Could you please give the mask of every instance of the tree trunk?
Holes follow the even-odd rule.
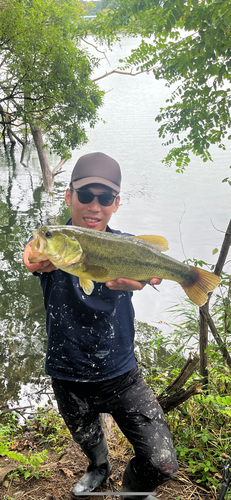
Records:
[[[208,346],[208,327],[209,327],[216,341],[219,346],[224,359],[227,363],[230,369],[231,367],[231,358],[226,347],[226,343],[220,336],[217,330],[209,313],[209,299],[212,293],[209,294],[208,302],[200,308],[200,372],[201,376],[205,378],[205,385],[208,381],[208,372],[207,368],[208,362],[208,356],[205,352]],[[230,220],[227,228],[217,263],[215,267],[214,274],[219,276],[222,271],[224,265],[230,248],[231,242],[231,220]]]
[[[172,395],[162,397],[162,395],[157,396],[157,399],[162,408],[165,414],[166,413],[167,413],[175,408],[187,400],[191,397],[197,394],[203,394],[203,390],[201,389],[202,383],[193,383],[186,389],[182,388]]]
[[[157,395],[157,399],[163,410],[166,413],[178,406],[192,396],[196,394],[200,394],[203,392],[201,388],[202,382],[196,383],[191,384],[188,388],[184,389],[183,386],[193,373],[195,369],[199,362],[199,357],[196,355],[192,358],[190,353],[188,360],[186,362],[177,378],[169,385],[165,389],[164,393]],[[166,396],[165,394],[169,394]]]
[[[199,311],[200,316],[199,323],[200,328],[199,329],[199,336],[200,358],[200,374],[205,380],[205,385],[209,384],[208,383],[208,353],[204,351],[208,348],[208,323],[206,315],[204,315],[201,309],[201,307]],[[208,305],[208,301],[204,306],[205,311],[208,312],[209,310]]]
[[[231,220],[230,220],[227,228],[223,242],[221,249],[216,266],[215,267],[214,273],[218,276],[219,276],[222,270],[226,260],[231,244]]]
[[[10,126],[8,124],[7,129],[7,133],[11,143],[11,146],[14,147],[16,143],[16,141],[13,136]]]
[[[208,325],[214,338],[219,346],[221,352],[225,361],[230,369],[231,369],[231,357],[226,347],[225,343],[220,336],[212,319],[212,318],[206,309],[204,309],[204,305],[201,309],[201,311],[207,319]]]
[[[44,187],[47,192],[49,192],[53,186],[54,180],[54,176],[50,168],[46,151],[43,140],[42,135],[41,129],[35,124],[30,124],[30,126],[32,134],[38,154],[41,168],[42,169],[43,181]]]
[[[190,352],[188,359],[182,368],[181,371],[174,381],[166,387],[164,392],[170,393],[175,392],[183,387],[186,382],[194,372],[199,362],[199,358],[198,355],[194,354],[193,358]]]
[[[4,111],[4,110],[1,104],[0,107],[0,112],[2,120],[3,126],[3,131],[2,133],[4,145],[6,148],[6,139],[5,141],[6,131],[11,143],[12,148],[14,145],[15,147],[16,142],[14,139],[14,135],[11,129],[10,119],[8,113],[9,112]]]

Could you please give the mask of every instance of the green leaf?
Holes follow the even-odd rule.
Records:
[[[10,103],[11,110],[12,130],[19,121],[29,133],[31,124],[35,123],[45,134],[51,150],[65,158],[70,157],[70,151],[87,141],[85,129],[87,122],[91,128],[98,119],[97,112],[102,103],[103,93],[93,81],[93,73],[99,61],[86,52],[81,46],[79,39],[87,34],[88,28],[82,17],[84,10],[79,0],[70,0],[66,3],[61,0],[44,0],[40,2],[36,0],[22,1],[13,0],[6,3],[4,9],[0,11],[0,43],[3,48],[0,53],[0,63],[4,62],[4,67],[7,74],[8,81],[7,85],[3,85],[5,74],[0,73],[1,104],[5,113]]]
[[[124,8],[118,8],[115,18],[119,15],[127,34],[135,35],[138,25],[140,36],[152,38],[152,43],[142,43],[125,61],[129,62],[130,68],[134,64],[146,71],[151,68],[158,80],[163,79],[167,86],[178,84],[181,90],[174,90],[166,106],[161,110],[156,119],[162,126],[158,129],[159,137],[166,137],[164,145],[170,144],[171,140],[179,141],[179,147],[172,148],[163,161],[167,166],[175,164],[178,171],[183,171],[190,162],[190,152],[202,158],[204,162],[213,160],[209,150],[214,143],[221,149],[225,149],[225,144],[221,142],[225,137],[231,138],[227,131],[231,124],[230,118],[231,96],[230,84],[231,80],[230,22],[230,0],[223,0],[223,2],[190,0],[190,2],[178,0],[159,3],[157,7],[153,9],[151,0],[145,2],[147,10],[137,14],[134,23],[127,23],[132,7],[137,4],[137,0],[121,0],[120,5]],[[185,32],[182,38],[182,28]],[[231,183],[227,178],[226,182]]]

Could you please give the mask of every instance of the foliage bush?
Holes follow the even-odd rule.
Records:
[[[175,447],[178,456],[179,462],[183,463],[193,480],[215,491],[221,487],[220,480],[215,477],[216,472],[220,475],[227,459],[221,457],[223,453],[231,457],[231,373],[220,351],[219,347],[211,337],[207,351],[209,362],[208,371],[209,375],[208,384],[204,389],[203,394],[194,396],[166,415],[167,420],[172,433]],[[169,359],[165,354],[165,369],[161,373],[153,369],[147,376],[147,382],[156,395],[164,391],[166,386],[176,378],[189,351],[198,350],[199,342],[199,323],[198,308],[187,298],[170,310],[175,315],[175,321],[172,325],[174,330],[170,339],[159,332],[149,340],[149,349],[157,352],[163,345],[169,353]],[[220,285],[212,300],[211,313],[217,329],[228,351],[230,352],[231,314],[230,293],[230,277],[228,273],[222,273]],[[197,370],[185,385],[186,387],[193,382],[201,380]],[[204,267],[205,262],[194,262],[194,264]],[[231,492],[227,492],[226,499],[231,499]]]
[[[59,457],[65,446],[65,441],[70,435],[63,421],[56,410],[47,411],[47,408],[38,408],[37,412],[27,422],[26,426],[22,428],[15,413],[9,413],[4,416],[4,423],[0,423],[0,454],[9,458],[18,461],[18,465],[16,473],[14,470],[13,475],[23,474],[25,479],[32,477],[39,478],[40,466],[46,462],[47,454],[47,448],[53,449]],[[39,446],[43,447],[42,451],[38,452],[28,451],[28,454],[18,452],[17,449],[18,440],[23,436],[23,431],[34,431],[36,437],[40,437]],[[43,468],[41,472],[46,473],[46,468]],[[48,464],[47,469],[50,469]]]

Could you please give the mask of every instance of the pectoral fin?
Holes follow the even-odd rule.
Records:
[[[85,272],[89,275],[96,281],[101,281],[101,278],[103,278],[108,275],[108,271],[105,267],[101,266],[90,265],[86,265]]]
[[[150,235],[140,235],[134,237],[141,239],[150,243],[156,247],[159,251],[167,251],[168,249],[168,244],[167,240],[163,237],[162,236]]]
[[[83,278],[79,278],[79,283],[84,292],[88,295],[90,295],[92,292],[94,288],[94,284],[91,280]]]

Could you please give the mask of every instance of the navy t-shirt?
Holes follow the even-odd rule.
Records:
[[[80,286],[78,277],[71,275],[60,270],[49,273],[44,273],[39,275],[44,296],[44,301],[47,314],[47,327],[48,341],[46,361],[46,373],[53,377],[66,380],[89,382],[101,381],[116,377],[130,370],[136,366],[136,361],[134,351],[134,311],[131,299],[133,293],[109,290],[105,284],[94,282],[94,290],[90,296],[86,295]],[[121,232],[112,230],[107,226],[107,231],[116,234],[121,234]],[[71,226],[71,219],[67,224]]]

